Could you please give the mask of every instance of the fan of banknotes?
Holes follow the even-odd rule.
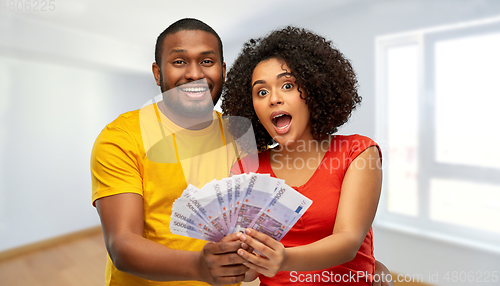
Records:
[[[190,185],[186,188],[181,196],[173,203],[170,227],[172,233],[184,236],[215,242],[220,241],[225,235],[251,228],[268,235],[278,241],[287,233],[310,206],[312,201],[286,184],[282,180],[272,177],[268,174],[257,174],[251,173],[232,176],[219,181],[215,180],[208,183],[200,189]]]

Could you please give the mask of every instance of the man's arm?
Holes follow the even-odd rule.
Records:
[[[143,197],[134,193],[124,193],[101,198],[96,201],[96,206],[100,217],[104,235],[105,244],[110,257],[116,267],[120,270],[146,279],[160,281],[170,281],[193,280],[202,281],[212,284],[234,284],[242,281],[248,268],[241,264],[245,260],[235,253],[241,246],[234,234],[225,238],[223,242],[206,244],[201,252],[196,252],[171,249],[158,243],[149,240],[143,237]]]

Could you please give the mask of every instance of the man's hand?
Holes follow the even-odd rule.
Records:
[[[210,284],[215,285],[233,284],[241,282],[245,278],[245,274],[249,269],[241,263],[246,262],[247,261],[237,254],[238,249],[242,249],[242,244],[239,240],[236,232],[227,236],[217,243],[210,242],[206,244],[200,253],[199,262],[200,272],[204,281]]]

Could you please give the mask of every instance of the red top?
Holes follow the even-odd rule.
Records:
[[[351,162],[360,154],[370,146],[378,146],[372,139],[359,135],[342,136],[335,135],[320,165],[313,175],[303,186],[292,187],[313,201],[310,207],[280,242],[286,247],[291,247],[309,244],[332,234],[335,223],[342,183],[346,172]],[[373,237],[372,228],[370,228],[355,258],[351,261],[335,267],[317,271],[294,271],[288,272],[284,271],[278,272],[276,276],[271,278],[260,275],[261,285],[317,285],[321,284],[358,285],[371,285],[371,278],[374,273]],[[256,173],[267,173],[276,178],[270,164],[270,153],[267,151],[259,154],[259,165]],[[243,166],[253,163],[243,160]],[[233,168],[233,173],[237,174],[241,172]],[[295,162],[295,165],[301,166],[303,162]],[[368,274],[368,282],[364,277]]]

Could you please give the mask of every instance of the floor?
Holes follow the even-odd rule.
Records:
[[[103,285],[105,265],[106,253],[103,241],[102,235],[98,233],[52,247],[38,250],[31,253],[0,261],[0,269],[1,285],[10,286],[82,286]]]
[[[4,286],[99,286],[104,285],[104,276],[106,256],[106,252],[101,232],[97,232],[64,243],[60,243],[55,246],[45,248],[34,251],[11,258],[0,260],[0,284]],[[424,286],[427,284],[411,283],[395,283],[396,286]],[[243,286],[256,286],[260,284],[257,280],[250,283],[243,283]]]
[[[36,251],[0,261],[0,285],[5,286],[97,286],[104,285],[104,276],[106,260],[106,251],[101,233],[95,233],[66,243],[62,243],[52,247],[41,249]],[[259,285],[257,280],[251,283],[244,283],[244,286],[254,286]]]

